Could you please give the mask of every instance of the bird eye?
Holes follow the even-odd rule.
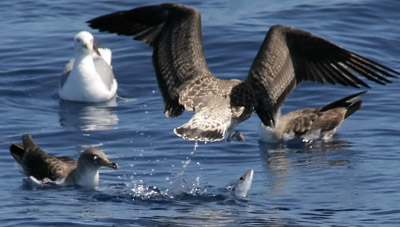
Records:
[[[240,176],[239,180],[243,180],[245,178],[241,177]]]
[[[96,156],[95,154],[93,157],[93,160],[97,160],[98,158],[97,154]]]

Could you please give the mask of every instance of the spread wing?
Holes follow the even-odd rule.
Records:
[[[165,104],[165,112],[166,116],[178,116],[184,111],[184,107],[179,103],[180,90],[184,89],[186,83],[202,76],[208,76],[212,75],[205,61],[202,41],[200,13],[195,9],[177,4],[162,4],[133,9],[128,11],[122,11],[99,17],[88,21],[90,27],[109,32],[116,33],[120,35],[135,36],[135,40],[141,40],[147,43],[154,48],[153,53],[153,63],[156,73],[159,87],[161,91]]]
[[[254,108],[264,124],[270,126],[274,124],[274,116],[277,110],[295,87],[303,81],[308,81],[324,83],[337,84],[356,87],[362,86],[369,87],[366,83],[361,80],[358,76],[364,77],[379,84],[389,83],[388,77],[397,77],[400,73],[373,61],[342,48],[324,39],[299,29],[280,25],[276,25],[271,27],[251,67],[249,74],[247,78],[240,87],[245,89],[236,89],[236,92],[242,93],[245,90],[251,89],[256,100],[253,100]]]

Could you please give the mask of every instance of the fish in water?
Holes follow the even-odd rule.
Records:
[[[12,144],[10,147],[11,154],[14,158],[22,167],[26,175],[34,182],[42,183],[51,182],[58,182],[66,184],[72,184],[82,186],[97,186],[99,179],[99,168],[103,166],[109,167],[115,169],[119,168],[117,164],[109,161],[104,152],[94,148],[89,148],[82,152],[77,162],[69,157],[58,157],[52,156],[43,151],[40,147],[36,145],[30,134],[25,134],[22,138],[23,144]]]
[[[236,131],[233,133],[231,132],[227,138],[227,141],[230,142],[235,139],[239,141],[243,141],[241,142],[245,141],[245,137],[243,135],[240,131]]]
[[[243,197],[247,197],[249,191],[251,187],[253,179],[254,171],[255,170],[251,169],[247,171],[246,172],[246,173],[238,179],[236,183],[232,186],[230,187],[233,192],[235,195],[236,196],[241,198]]]

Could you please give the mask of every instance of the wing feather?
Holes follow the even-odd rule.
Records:
[[[74,59],[71,59],[66,65],[62,73],[60,83],[60,87],[63,87],[69,76],[72,70],[74,63]]]
[[[106,61],[102,56],[94,55],[93,58],[95,69],[99,75],[107,89],[111,91],[114,80],[115,79],[114,74],[112,68]]]
[[[76,168],[77,164],[75,160],[65,157],[60,157],[60,158],[49,155],[45,152],[34,142],[30,134],[25,134],[22,138],[23,142],[23,146],[19,145],[12,145],[9,150],[14,154],[16,149],[20,150],[17,155],[12,156],[20,163],[24,170],[27,176],[32,176],[39,180],[43,180],[44,178],[48,178],[52,180],[56,180],[60,178],[65,178],[72,170]]]
[[[184,106],[179,103],[179,97],[186,84],[194,79],[204,76],[210,77],[211,73],[206,63],[204,55],[201,32],[201,18],[198,10],[178,4],[162,4],[160,5],[147,6],[125,11],[118,12],[96,18],[88,21],[89,25],[102,31],[106,31],[122,35],[135,36],[134,40],[140,40],[144,41],[154,48],[153,53],[153,63],[156,73],[159,87],[163,97],[165,105],[165,114],[168,116],[179,116],[184,110]]]
[[[379,84],[384,84],[392,82],[388,79],[398,77],[400,73],[387,67],[349,51],[313,34],[291,27],[279,25],[274,25],[269,31],[252,65],[247,78],[244,82],[250,85],[245,87],[253,90],[253,97],[258,100],[253,102],[256,111],[264,124],[269,126],[273,125],[275,112],[295,87],[295,86],[304,81],[308,81],[324,83],[337,84],[356,87],[363,86],[369,88],[368,84],[359,78],[360,76]],[[236,89],[239,94],[244,89]]]

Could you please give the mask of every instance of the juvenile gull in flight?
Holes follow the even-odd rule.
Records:
[[[111,64],[111,50],[109,49],[99,48],[95,45],[93,35],[86,31],[81,31],[74,37],[74,47],[75,57],[69,61],[62,74],[59,89],[59,95],[61,99],[70,101],[93,102],[105,102],[115,97],[118,86],[114,76]]]
[[[153,47],[153,62],[158,82],[165,104],[165,116],[170,117],[177,117],[185,110],[194,111],[193,117],[185,124],[173,130],[177,135],[187,140],[218,141],[223,139],[227,131],[231,130],[239,123],[257,113],[264,125],[274,127],[276,116],[283,102],[298,84],[304,81],[337,84],[356,87],[362,86],[370,87],[356,75],[358,75],[380,84],[389,83],[388,77],[397,77],[400,73],[373,61],[342,48],[322,38],[296,28],[279,25],[272,26],[266,36],[245,80],[222,80],[215,77],[210,71],[205,59],[202,42],[200,13],[196,9],[178,4],[162,4],[142,7],[126,11],[122,11],[102,16],[88,21],[90,27],[121,35],[134,36],[136,40],[141,40]]]
[[[307,108],[291,112],[282,116],[278,114],[275,119],[275,127],[273,128],[261,124],[259,132],[260,140],[265,142],[287,140],[294,138],[295,135],[304,139],[302,140],[309,141],[315,139],[321,139],[326,140],[332,137],[345,120],[347,118],[361,108],[362,102],[360,96],[366,92],[366,91],[354,94],[353,94],[324,106],[319,108]]]
[[[65,184],[73,184],[81,186],[97,186],[99,179],[99,168],[104,166],[116,169],[119,168],[117,164],[109,161],[103,152],[94,148],[90,148],[81,153],[78,162],[68,157],[57,157],[49,155],[38,146],[35,143],[32,139],[31,135],[25,134],[22,138],[23,144],[12,144],[10,147],[11,154],[14,158],[22,167],[25,173],[28,177],[32,177],[39,182],[45,182],[49,180],[54,182],[65,179]]]

